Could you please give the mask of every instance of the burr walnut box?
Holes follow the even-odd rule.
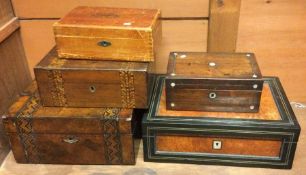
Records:
[[[161,32],[160,10],[152,9],[113,8],[103,7],[88,7],[82,6],[74,9],[60,20],[54,24],[54,31],[59,57],[66,58],[106,60],[135,61],[147,62],[154,61],[156,47],[161,38]]]
[[[187,110],[231,112],[258,112],[259,108],[263,82],[261,74],[254,55],[249,53],[214,53],[192,52],[176,52],[170,54],[168,66],[168,74],[166,80],[166,95],[167,109],[172,110]]]
[[[280,168],[291,168],[300,132],[300,127],[281,85],[278,78],[272,77],[263,78],[264,82],[263,87],[261,104],[258,113],[190,111],[175,111],[166,109],[165,84],[165,77],[158,77],[151,104],[148,113],[144,116],[143,123],[143,131],[144,157],[145,161],[160,162],[167,162],[190,163],[241,166]]]
[[[112,107],[135,108],[147,108],[148,104],[150,87],[148,84],[151,81],[148,74],[150,68],[149,63],[139,62],[102,61],[84,60],[76,60],[62,59],[58,58],[55,50],[52,50],[34,69],[42,105],[45,106],[81,107]]]
[[[35,163],[58,164],[135,164],[133,136],[131,127],[132,109],[110,108],[73,108],[51,107],[44,107],[39,104],[39,99],[37,93],[21,96],[10,108],[8,113],[3,118],[3,122],[5,130],[9,138],[12,150],[15,158],[18,163]]]

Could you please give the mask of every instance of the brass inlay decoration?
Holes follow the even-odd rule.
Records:
[[[50,68],[59,68],[63,67],[63,66],[66,62],[66,60],[65,59],[61,59],[55,58],[56,59],[52,59],[51,63],[47,66]]]
[[[37,96],[33,96],[20,111],[17,115],[15,123],[17,127],[18,135],[24,149],[25,156],[28,163],[39,163],[40,161],[39,153],[37,147],[35,138],[33,134],[33,126],[32,124],[33,118],[32,114],[36,111],[39,105],[38,98]]]
[[[134,73],[130,71],[130,70],[134,64],[132,63],[124,63],[123,62],[121,71],[119,72],[121,84],[121,96],[122,106],[125,108],[135,108],[135,97],[134,78]]]
[[[104,141],[105,158],[106,164],[122,164],[122,149],[120,137],[119,124],[119,116],[120,109],[116,108],[106,108],[103,115],[101,119],[101,126],[103,130],[104,137],[103,141]]]
[[[67,100],[65,95],[64,84],[62,75],[61,70],[51,70],[49,71],[48,72],[49,86],[51,91],[52,101],[53,99],[53,104],[56,106],[66,106],[67,104]]]

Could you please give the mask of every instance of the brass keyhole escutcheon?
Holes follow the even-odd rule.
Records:
[[[209,98],[211,99],[215,99],[217,96],[218,95],[214,92],[210,92],[212,93],[209,93]]]
[[[92,85],[92,86],[89,87],[89,91],[92,93],[94,93],[96,91],[96,87]]]
[[[98,41],[98,45],[104,47],[106,47],[111,46],[111,42],[104,40],[99,42]]]

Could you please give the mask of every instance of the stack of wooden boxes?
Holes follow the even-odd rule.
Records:
[[[170,54],[167,76],[161,76],[157,78],[152,100],[149,110],[143,121],[143,137],[145,161],[192,163],[228,165],[279,168],[291,168],[300,131],[301,130],[278,78],[274,77],[262,77],[254,55],[250,53],[210,53],[176,52]]]
[[[156,10],[90,7],[78,7],[70,12],[58,22],[54,24],[56,47],[34,68],[38,91],[34,83],[9,110],[8,114],[4,118],[5,128],[9,136],[16,162],[25,163],[90,164],[135,164],[132,123],[134,108],[144,109],[148,107],[150,95],[150,68],[155,56],[155,49],[161,36],[161,24],[159,20],[160,11]]]

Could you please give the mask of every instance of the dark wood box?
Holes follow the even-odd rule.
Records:
[[[255,55],[250,53],[214,53],[192,52],[175,52],[170,54],[168,66],[168,75],[166,79],[166,83],[167,109],[176,110],[186,110],[239,112],[258,112],[263,82],[259,68],[256,62]]]
[[[161,32],[160,10],[154,9],[115,8],[103,7],[88,7],[82,6],[74,9],[65,16],[58,22],[54,23],[54,31],[59,57],[70,59],[72,58],[77,59],[113,60],[128,61],[154,61],[155,54],[157,46],[161,38]]]
[[[150,79],[148,73],[150,68],[149,63],[133,62],[105,61],[77,60],[68,60],[58,58],[55,50],[53,49],[34,69],[35,75],[37,82],[42,105],[45,106],[82,107],[111,107],[134,108],[148,108],[150,87],[149,84]]]
[[[33,88],[23,94],[10,108],[8,114],[3,116],[3,122],[5,130],[8,136],[15,159],[19,163],[33,163],[56,164],[125,164],[130,165],[135,164],[134,145],[131,125],[133,109],[109,108],[72,108],[50,107],[42,107],[39,103],[39,99],[37,94],[31,95]]]
[[[173,111],[166,109],[165,84],[165,77],[159,77],[153,96],[153,101],[146,116],[144,117],[143,126],[144,160],[155,162],[167,162],[190,163],[258,167],[281,168],[291,169],[300,131],[300,127],[281,85],[278,79],[274,77],[264,78],[264,82],[262,96],[261,105],[258,113],[211,112],[195,111]]]

